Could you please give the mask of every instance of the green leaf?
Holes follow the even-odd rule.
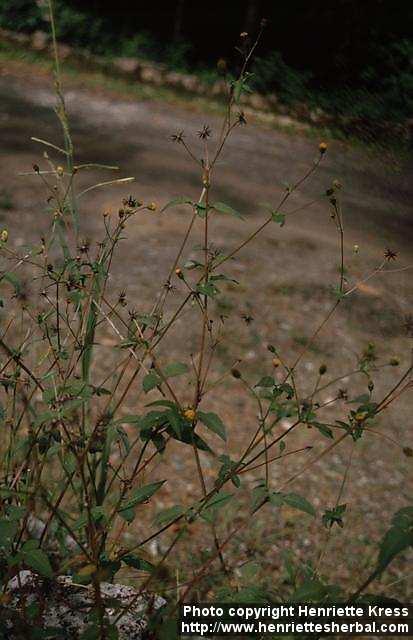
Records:
[[[383,571],[391,561],[400,553],[412,546],[413,546],[413,527],[407,529],[399,527],[393,526],[387,532],[381,542],[380,547],[378,561],[378,568]]]
[[[280,225],[280,227],[283,227],[285,224],[286,218],[285,214],[276,211],[272,211],[271,214],[272,220]]]
[[[268,490],[264,483],[261,483],[253,489],[252,494],[252,502],[251,507],[253,514],[257,510],[266,502],[269,497]],[[272,495],[271,497],[270,499],[272,499]]]
[[[212,208],[221,213],[225,214],[229,214],[242,220],[244,219],[242,215],[237,211],[230,206],[222,202],[217,202],[212,205]]]
[[[295,591],[293,595],[292,600],[296,602],[313,602],[311,601],[320,602],[325,597],[329,590],[329,586],[325,585],[320,581],[316,579],[307,578],[299,588]]]
[[[193,203],[191,199],[184,197],[178,197],[174,199],[173,199],[166,204],[161,210],[161,214],[169,208],[177,205],[184,204],[188,204],[193,206]]]
[[[307,513],[313,516],[316,516],[316,512],[314,508],[309,501],[305,498],[294,493],[283,494],[283,500],[285,504],[289,505],[289,506]]]
[[[334,439],[333,431],[327,426],[318,422],[310,422],[311,426],[313,426],[318,429],[319,432],[326,437],[333,439]]]
[[[219,291],[215,285],[211,282],[207,282],[209,283],[202,283],[198,284],[196,288],[197,292],[212,298],[216,295]]]
[[[157,514],[155,520],[155,524],[161,527],[168,525],[172,522],[177,518],[185,513],[185,508],[180,505],[176,505],[172,507],[164,510]]]
[[[122,556],[122,561],[127,565],[141,571],[146,571],[144,572],[152,573],[154,569],[154,565],[132,553]]]
[[[159,376],[154,372],[150,372],[144,377],[143,382],[143,390],[147,393],[151,390],[160,385],[161,384],[161,380]]]
[[[223,506],[223,503],[229,501],[233,496],[234,495],[223,491],[220,491],[210,498],[207,502],[203,508],[208,509],[212,507],[216,508],[219,504],[219,506]]]
[[[273,377],[271,376],[263,376],[255,386],[257,387],[261,387],[268,388],[275,386],[275,381]]]
[[[187,269],[189,270],[197,268],[203,268],[204,266],[201,262],[191,259],[190,259],[186,261],[183,266]]]
[[[205,426],[209,429],[215,433],[222,439],[226,442],[226,431],[225,426],[220,417],[216,414],[212,412],[207,413],[199,411],[198,413],[198,417]]]
[[[343,516],[346,510],[347,504],[338,505],[332,509],[326,509],[322,519],[324,526],[331,528],[335,523],[342,528],[344,526],[343,521]]]
[[[133,510],[135,506],[150,499],[153,494],[158,491],[165,481],[161,481],[155,483],[149,484],[134,490],[129,497],[121,506],[119,510],[119,514],[123,517],[129,522],[131,517],[134,518]]]
[[[170,408],[175,408],[177,404],[172,401],[164,399],[159,399],[161,400],[154,401],[150,403],[149,403],[145,406],[164,406]]]
[[[183,363],[177,362],[178,363],[173,363],[166,365],[163,371],[164,376],[167,378],[178,376],[184,374],[188,372],[188,367],[187,365]]]
[[[45,552],[41,549],[31,549],[24,553],[24,561],[26,565],[27,565],[36,572],[45,577],[49,578],[53,578],[53,571],[49,561],[48,557]]]

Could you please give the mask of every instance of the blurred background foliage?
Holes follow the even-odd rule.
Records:
[[[404,123],[412,116],[413,92],[413,4],[400,0],[293,0],[278,2],[267,0],[210,1],[202,4],[183,0],[155,0],[151,2],[122,0],[55,0],[60,40],[100,55],[144,58],[163,63],[175,70],[202,74],[203,78],[212,82],[218,77],[216,63],[221,57],[236,66],[238,60],[234,45],[239,39],[240,32],[256,33],[264,16],[268,21],[253,67],[252,88],[264,93],[274,93],[280,101],[287,104],[302,102],[330,113],[343,114],[362,123],[379,121]],[[47,30],[43,0],[0,0],[0,24],[3,28],[24,31]]]

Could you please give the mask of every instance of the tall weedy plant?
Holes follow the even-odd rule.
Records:
[[[4,306],[1,342],[0,382],[3,388],[0,545],[1,602],[5,610],[14,602],[8,584],[25,567],[38,574],[43,585],[69,573],[75,585],[91,586],[94,604],[87,616],[84,638],[117,638],[119,621],[133,608],[133,599],[126,608],[104,598],[101,587],[126,567],[144,574],[134,600],[154,586],[166,592],[173,585],[177,597],[169,598],[163,625],[181,603],[202,590],[204,579],[216,570],[230,584],[237,561],[226,553],[231,540],[250,526],[251,516],[269,504],[278,509],[285,505],[314,517],[317,512],[306,497],[290,491],[290,485],[348,439],[356,443],[368,433],[373,422],[411,387],[411,364],[381,399],[374,398],[373,374],[379,367],[372,344],[360,357],[357,370],[329,381],[325,365],[320,366],[311,394],[301,394],[296,368],[341,304],[363,283],[348,284],[345,261],[343,214],[338,181],[327,187],[324,197],[336,229],[340,267],[331,307],[294,361],[272,344],[268,348],[273,373],[251,381],[236,364],[216,379],[212,365],[222,338],[214,306],[226,282],[235,282],[224,269],[271,225],[283,226],[288,218],[284,206],[317,169],[328,149],[322,141],[315,161],[295,184],[287,188],[278,202],[268,208],[268,217],[239,244],[224,254],[213,246],[215,216],[220,213],[239,218],[240,214],[228,204],[214,200],[214,179],[226,142],[247,121],[239,103],[250,79],[248,67],[266,22],[254,42],[243,32],[238,50],[242,61],[236,77],[220,62],[227,86],[227,106],[216,144],[207,125],[198,130],[204,152],[199,160],[181,131],[171,136],[199,169],[200,199],[179,198],[166,204],[161,213],[185,206],[189,213],[189,223],[152,309],[129,309],[124,291],[114,300],[109,280],[117,250],[131,219],[157,206],[126,196],[115,220],[105,215],[103,235],[95,250],[82,236],[81,199],[86,192],[109,185],[127,183],[131,178],[108,180],[78,191],[75,177],[92,167],[114,171],[116,167],[77,163],[63,94],[52,2],[48,0],[55,66],[56,112],[62,127],[64,146],[33,138],[47,148],[42,165],[32,167],[48,193],[50,232],[23,255],[8,244],[8,230],[1,232],[2,273]],[[215,436],[226,442],[227,430],[222,419],[208,408],[208,394],[231,376],[257,404],[257,420],[246,447],[234,458],[214,451]],[[165,482],[174,485],[174,477],[159,477],[158,459],[167,457],[173,440],[180,446],[185,460],[191,455],[199,484],[199,495],[181,496],[180,504],[159,512],[153,522],[148,519],[144,505],[155,501]],[[357,600],[396,555],[412,543],[413,507],[400,510],[380,547],[377,563],[366,582],[340,598]],[[213,547],[197,561],[197,573],[172,583],[166,567],[187,531],[204,522]],[[300,456],[311,448],[288,449],[289,434],[310,426],[326,438],[326,447],[274,487],[270,468],[288,456]],[[177,321],[188,308],[199,328],[198,349],[191,362],[187,353],[176,363],[159,356],[164,337],[180,330]],[[324,580],[317,567],[308,567],[292,590],[308,599],[323,600],[337,596],[337,587]],[[13,611],[33,637],[47,627],[45,592],[40,589],[35,605],[21,601]],[[243,474],[258,470],[249,507],[245,506],[235,524],[220,532],[220,518],[243,491]],[[346,393],[336,387],[344,376],[360,374],[368,387],[349,410]],[[335,505],[324,512],[323,521],[329,532],[335,524],[342,525],[346,507],[341,501],[346,475]],[[114,336],[113,361],[102,367],[95,347],[108,332]],[[198,219],[202,219],[201,260],[184,260]],[[17,276],[25,268],[40,296],[28,301]],[[153,540],[168,540],[155,564],[148,561],[145,550]],[[364,279],[387,269],[396,254],[388,249],[378,268]],[[338,405],[335,420],[324,418],[324,406]],[[212,459],[216,474],[213,482],[205,467]],[[324,390],[336,390],[333,400],[323,401]],[[288,416],[291,425],[284,431],[279,424]],[[169,305],[172,290],[180,302]],[[163,633],[172,638],[173,631],[167,626]],[[397,366],[395,359],[385,365]]]

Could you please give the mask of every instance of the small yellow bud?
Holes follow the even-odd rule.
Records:
[[[176,276],[181,279],[183,279],[183,277],[184,277],[181,269],[180,268],[176,268],[175,271]]]
[[[358,254],[359,252],[359,245],[357,244],[356,243],[353,247],[353,252],[354,254]]]
[[[321,142],[319,145],[319,150],[321,154],[324,154],[327,150],[327,144],[325,142]]]
[[[56,170],[58,176],[61,177],[64,175],[64,168],[62,166],[58,166]]]
[[[280,366],[281,362],[279,358],[273,358],[272,360],[272,364],[274,368],[276,368]]]
[[[157,207],[156,203],[152,202],[147,205],[147,209],[151,211],[155,211],[157,208]]]
[[[391,358],[389,364],[392,366],[398,366],[400,363],[399,357],[395,356]]]
[[[187,421],[188,420],[190,422],[194,422],[194,421],[196,417],[196,413],[194,409],[190,407],[189,407],[183,411],[183,415]]]
[[[5,229],[1,232],[0,237],[1,241],[5,243],[8,241],[8,231]]]

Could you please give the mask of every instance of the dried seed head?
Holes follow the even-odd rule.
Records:
[[[183,143],[184,137],[184,132],[183,130],[178,132],[177,133],[172,135],[171,138],[172,141],[178,143]]]
[[[403,450],[404,455],[407,457],[413,457],[413,449],[410,447],[404,447]]]
[[[176,268],[175,271],[176,276],[181,279],[185,278],[184,277],[181,269],[180,268]]]
[[[239,379],[243,378],[242,377],[242,375],[240,371],[236,368],[232,368],[231,370],[231,374],[234,378]]]
[[[273,358],[272,360],[272,364],[274,368],[278,368],[281,364],[281,360],[278,358]]]
[[[204,125],[202,129],[198,131],[198,135],[201,139],[205,140],[211,136],[211,129],[208,125]]]
[[[156,203],[152,202],[147,205],[147,209],[151,211],[155,211],[157,208],[157,207]]]
[[[322,376],[327,372],[327,365],[323,363],[323,364],[320,365],[319,370],[319,375]]]
[[[319,145],[319,150],[322,155],[327,151],[327,144],[325,142],[321,142]]]
[[[394,251],[387,247],[384,253],[384,256],[387,261],[391,261],[394,260],[394,262],[397,258],[398,253]]]
[[[390,359],[389,364],[392,366],[399,366],[400,362],[399,358],[396,356],[394,356]]]
[[[57,175],[60,177],[62,177],[64,174],[64,168],[62,166],[58,166],[56,170]]]

